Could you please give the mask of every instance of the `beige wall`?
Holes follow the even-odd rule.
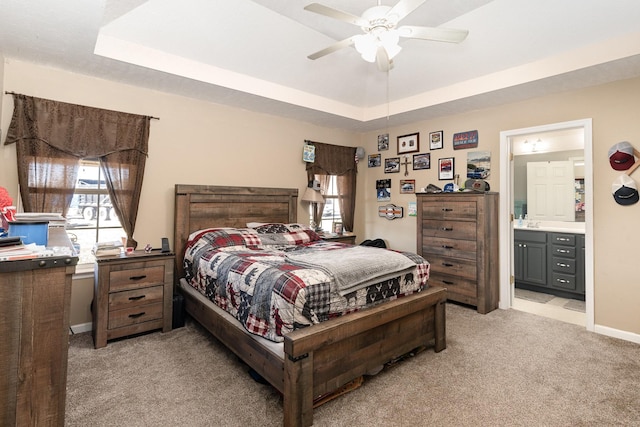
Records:
[[[361,135],[246,111],[60,71],[6,59],[4,70],[4,90],[62,101],[161,117],[151,124],[150,150],[135,237],[142,244],[149,242],[156,245],[162,236],[173,236],[173,187],[175,183],[226,185],[245,185],[304,188],[306,179],[301,154],[301,146],[304,139],[351,146],[364,145],[368,154],[377,153],[377,135],[387,130]],[[464,171],[467,150],[451,150],[452,133],[470,130],[479,130],[479,150],[492,151],[491,188],[496,192],[499,188],[499,131],[587,118],[593,119],[595,321],[597,325],[640,335],[640,267],[635,260],[635,241],[640,240],[640,228],[634,226],[640,212],[640,204],[623,208],[612,201],[610,186],[617,173],[610,168],[607,159],[607,151],[616,141],[627,140],[640,149],[640,104],[636,96],[640,91],[640,78],[508,105],[396,127],[390,122],[390,150],[382,153],[382,158],[395,156],[397,136],[420,131],[422,152],[428,152],[428,132],[444,130],[446,148],[432,152],[431,170],[413,171],[410,166],[408,179],[415,179],[417,188],[432,183],[443,186],[437,179],[437,158],[456,157],[456,171]],[[378,217],[375,190],[375,179],[391,178],[393,187],[392,203],[405,207],[415,196],[398,194],[399,179],[404,179],[404,166],[400,174],[384,174],[382,168],[367,168],[364,161],[359,169],[355,232],[358,242],[368,238],[382,237],[395,249],[416,250],[415,217],[406,217],[392,221]],[[71,324],[90,322],[88,307],[91,297],[91,280],[86,279],[75,282]],[[17,179],[15,167],[15,148],[1,146],[3,166],[0,170],[0,185],[8,188],[13,197],[17,199]],[[4,96],[0,112],[4,139],[13,108],[11,96]],[[299,221],[305,222],[306,206],[299,205]]]
[[[463,175],[468,150],[452,150],[452,133],[478,129],[479,141],[478,151],[490,151],[492,156],[490,184],[493,191],[498,191],[500,184],[499,168],[500,132],[508,130],[588,118],[593,118],[594,224],[594,281],[595,325],[640,335],[640,265],[637,254],[637,243],[640,239],[640,227],[636,226],[640,217],[640,203],[630,206],[620,206],[613,201],[610,184],[619,173],[610,167],[608,161],[608,150],[616,142],[627,140],[640,150],[640,79],[631,79],[586,89],[537,98],[533,100],[415,123],[407,126],[389,128],[391,150],[381,152],[383,158],[397,156],[396,139],[398,135],[420,132],[421,152],[428,152],[428,132],[444,130],[445,149],[431,151],[432,169],[414,172],[410,166],[408,179],[415,179],[417,189],[431,183],[442,187],[444,182],[437,179],[437,159],[445,157],[456,157],[456,171]],[[374,186],[376,179],[392,178],[392,202],[407,209],[408,201],[415,200],[415,196],[399,194],[399,180],[404,178],[404,167],[400,174],[383,174],[383,168],[363,168],[359,178],[366,177],[364,222],[367,238],[380,237],[388,241],[391,247],[407,250],[416,250],[416,221],[412,216],[390,221],[377,216],[376,206],[384,204],[376,201]],[[368,154],[377,153],[377,131],[365,135],[363,142]],[[640,171],[632,176],[640,184]]]

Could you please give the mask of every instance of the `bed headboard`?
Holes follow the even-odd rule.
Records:
[[[180,279],[184,274],[182,263],[185,247],[189,234],[195,231],[210,227],[233,227],[244,228],[248,222],[297,223],[297,203],[298,189],[193,185],[175,184],[174,241],[176,259],[176,280]]]

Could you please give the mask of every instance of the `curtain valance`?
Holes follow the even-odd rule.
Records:
[[[314,162],[305,164],[308,175],[335,175],[339,176],[344,175],[350,172],[357,173],[357,165],[355,161],[355,156],[356,148],[316,142],[311,142],[315,147],[315,158]]]
[[[55,101],[18,94],[13,94],[14,102],[14,110],[5,145],[11,144],[23,140],[38,141],[79,158],[97,158],[121,151],[135,150],[147,156],[148,152],[149,116],[144,116]]]

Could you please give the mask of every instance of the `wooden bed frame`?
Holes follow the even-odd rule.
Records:
[[[313,399],[333,391],[390,361],[420,347],[433,345],[436,353],[446,348],[445,322],[446,291],[442,288],[431,287],[425,291],[289,333],[284,338],[284,357],[262,342],[231,322],[237,322],[224,311],[184,292],[186,311],[240,358],[283,394],[284,426],[309,426],[313,424]],[[210,227],[246,227],[247,222],[266,222],[289,223],[297,222],[297,189],[259,188],[191,185],[175,185],[175,244],[177,279],[184,277],[182,262],[186,242],[191,232]]]

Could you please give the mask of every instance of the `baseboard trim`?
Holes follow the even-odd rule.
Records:
[[[604,326],[598,325],[594,325],[594,332],[611,337],[620,339],[640,344],[640,334],[636,334],[631,332],[619,330]]]
[[[89,323],[86,323],[75,325],[70,326],[70,333],[75,334],[81,333],[88,332],[92,331],[92,322],[87,322]]]

